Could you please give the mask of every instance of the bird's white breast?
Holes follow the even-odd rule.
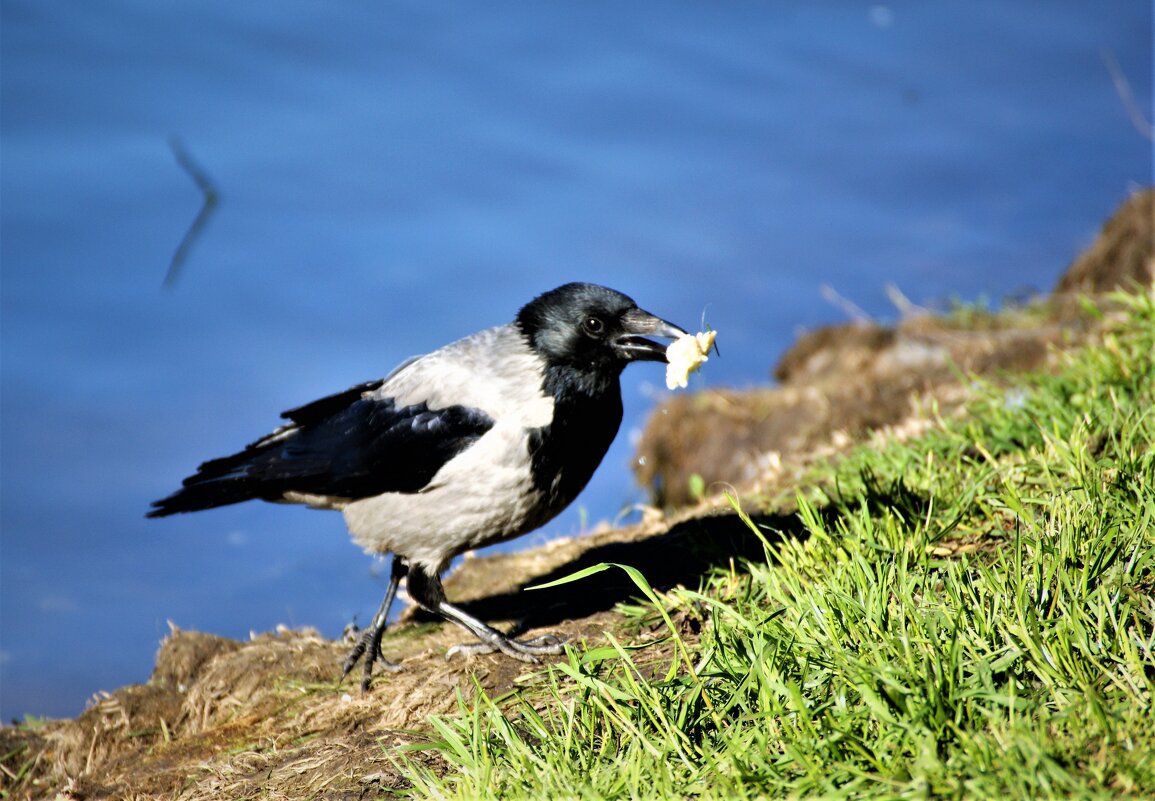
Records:
[[[435,476],[429,486],[418,493],[388,493],[351,502],[342,510],[353,538],[370,553],[394,552],[433,571],[440,571],[452,557],[467,550],[518,536],[546,521],[537,519],[541,495],[532,485],[524,433],[519,426],[498,424],[460,455],[446,464]]]

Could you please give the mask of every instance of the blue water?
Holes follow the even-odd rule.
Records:
[[[200,460],[227,453],[271,429],[280,411],[386,372],[402,358],[507,319],[533,294],[573,278],[607,283],[633,295],[643,307],[691,328],[705,319],[719,329],[723,358],[710,362],[695,386],[758,386],[799,330],[846,317],[820,293],[826,284],[876,317],[893,317],[887,283],[926,303],[1046,290],[1131,188],[1151,182],[1151,143],[1133,126],[1106,62],[1113,59],[1142,113],[1151,118],[1151,3],[1132,0],[1103,3],[537,3],[199,2],[2,0],[0,370],[0,717],[75,715],[93,693],[146,679],[166,622],[240,638],[285,622],[336,635],[349,619],[368,620],[385,585],[380,568],[348,541],[339,515],[256,503],[158,522],[143,519],[148,502],[169,493]],[[629,478],[630,442],[663,390],[660,367],[639,365],[626,373],[624,430],[589,489],[565,515],[521,542],[574,534],[644,498]],[[161,288],[173,254],[201,205],[201,194],[173,156],[173,136],[213,178],[222,199],[170,288]]]

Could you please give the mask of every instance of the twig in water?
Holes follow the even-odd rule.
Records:
[[[219,202],[220,197],[215,185],[207,173],[191,156],[178,138],[174,136],[169,139],[170,147],[178,164],[193,180],[202,194],[203,200],[199,211],[187,230],[173,255],[162,285],[167,288],[174,286],[183,265],[193,244],[201,233]]]

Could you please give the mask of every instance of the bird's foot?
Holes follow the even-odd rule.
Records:
[[[430,572],[420,565],[410,565],[408,575],[408,590],[411,597],[426,610],[435,612],[447,620],[456,623],[473,634],[480,642],[454,646],[447,651],[447,658],[457,654],[474,654],[499,652],[524,662],[533,663],[539,662],[537,656],[559,654],[563,651],[562,640],[552,634],[522,641],[495,629],[446,601],[443,587],[436,572]],[[515,633],[523,630],[523,623],[518,623]]]
[[[563,641],[555,635],[547,635],[527,640],[516,640],[494,632],[497,636],[490,637],[481,642],[455,645],[446,652],[447,660],[456,654],[473,655],[500,652],[524,662],[535,663],[539,661],[537,657],[543,655],[555,655],[563,652]]]
[[[388,660],[381,654],[380,647],[381,633],[368,628],[360,637],[343,662],[342,669],[341,682],[345,679],[359,661],[363,661],[363,673],[361,685],[361,689],[364,693],[369,690],[373,666],[378,662],[386,671],[396,673],[405,669],[399,664]]]

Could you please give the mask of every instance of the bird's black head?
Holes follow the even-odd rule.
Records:
[[[638,308],[632,298],[606,287],[585,283],[570,283],[540,295],[520,310],[516,322],[534,349],[552,366],[574,368],[581,372],[616,375],[631,361],[666,361],[666,346],[644,337],[676,338],[685,334],[681,328]]]

